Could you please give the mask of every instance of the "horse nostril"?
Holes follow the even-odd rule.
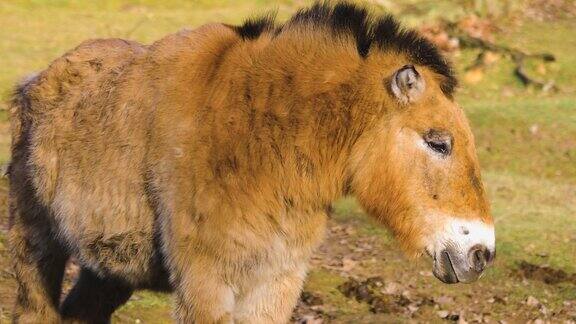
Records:
[[[486,247],[482,245],[476,245],[471,248],[468,254],[470,262],[476,272],[482,272],[485,268],[487,264],[490,260],[490,253]]]

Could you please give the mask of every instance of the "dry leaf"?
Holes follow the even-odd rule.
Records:
[[[528,296],[526,300],[526,305],[533,307],[540,305],[540,301],[534,297],[532,296]]]
[[[401,287],[398,283],[393,282],[389,282],[388,284],[387,282],[382,290],[382,293],[390,295],[395,294],[398,292]]]
[[[322,318],[318,318],[314,316],[310,315],[306,315],[305,317],[304,315],[300,322],[302,324],[321,324],[323,323],[323,319]]]
[[[442,311],[437,311],[436,313],[440,318],[444,318],[448,317],[449,313],[449,312],[445,310],[440,310]]]
[[[499,60],[500,59],[500,55],[498,53],[489,51],[485,51],[483,57],[483,63],[488,66],[493,64]]]
[[[464,78],[465,82],[466,82],[470,84],[476,84],[482,80],[484,76],[484,72],[483,72],[482,68],[472,68],[465,73]]]
[[[441,296],[437,298],[434,298],[434,302],[435,302],[440,305],[444,305],[451,304],[454,302],[454,298],[449,296]]]
[[[356,266],[358,262],[349,258],[346,257],[342,259],[342,266],[341,270],[345,272],[349,272],[350,271]]]

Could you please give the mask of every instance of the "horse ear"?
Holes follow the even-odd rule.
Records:
[[[392,93],[402,104],[412,103],[418,100],[425,90],[425,82],[423,77],[421,76],[413,65],[405,65],[394,73],[390,84]]]

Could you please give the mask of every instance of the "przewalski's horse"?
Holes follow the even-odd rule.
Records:
[[[269,17],[248,21],[240,27],[213,24],[171,35],[149,46],[117,39],[88,41],[53,62],[48,68],[19,86],[12,104],[12,162],[9,170],[11,223],[10,245],[19,287],[14,319],[23,322],[57,322],[63,319],[103,323],[137,289],[174,290],[176,319],[183,323],[273,323],[286,321],[299,295],[310,256],[323,238],[330,203],[347,194],[354,194],[367,212],[389,227],[409,254],[429,253],[434,259],[434,274],[446,283],[475,281],[494,257],[494,229],[481,179],[472,134],[463,112],[452,97],[456,82],[451,69],[436,48],[413,31],[401,29],[391,16],[371,17],[366,10],[348,3],[318,4],[297,13],[280,27]],[[60,306],[61,282],[65,261],[73,255],[82,268],[78,282]]]

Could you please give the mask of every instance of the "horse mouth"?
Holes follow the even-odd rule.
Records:
[[[448,284],[452,284],[460,282],[457,275],[455,268],[448,251],[445,250],[440,253],[440,261],[435,256],[434,261],[434,268],[433,275],[441,281]]]
[[[446,259],[450,269],[449,273],[453,275],[455,282],[459,282],[458,276],[453,264],[452,260],[448,251],[444,251],[443,254],[445,254],[446,257],[444,258]]]

